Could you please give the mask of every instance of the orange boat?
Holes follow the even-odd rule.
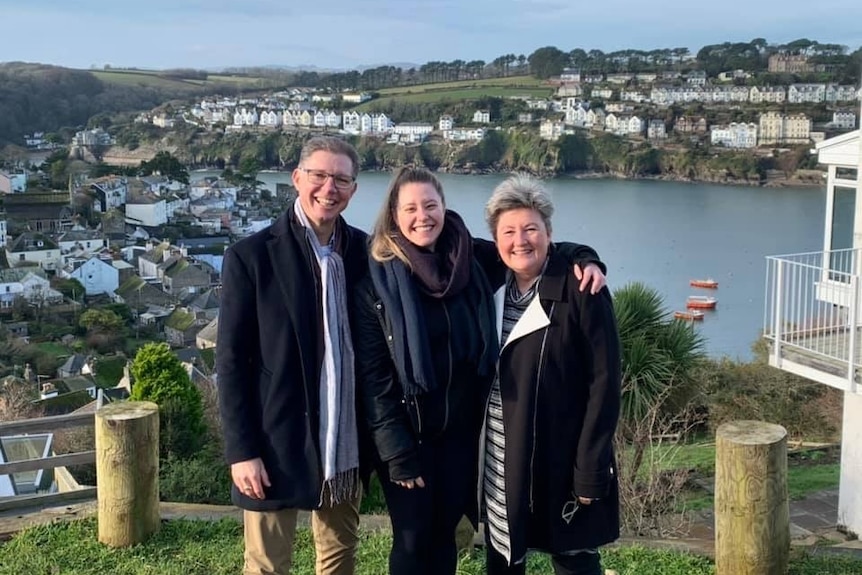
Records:
[[[718,289],[718,281],[711,278],[706,279],[694,279],[690,280],[690,286],[695,287],[713,289]]]
[[[688,297],[686,304],[686,309],[715,309],[717,302],[716,298],[708,296],[693,295]]]
[[[675,311],[673,316],[677,319],[688,321],[694,321],[703,320],[705,315],[703,311],[695,309],[683,311]]]

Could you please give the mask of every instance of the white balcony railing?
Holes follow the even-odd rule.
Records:
[[[856,391],[857,375],[862,367],[862,340],[859,331],[861,317],[860,310],[860,248],[767,257],[766,286],[763,333],[771,343],[769,360],[772,365],[847,391]]]

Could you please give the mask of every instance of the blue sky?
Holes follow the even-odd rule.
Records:
[[[343,68],[390,63],[422,63],[433,60],[474,59],[489,61],[505,53],[528,55],[539,47],[551,45],[566,51],[576,48],[605,50],[687,47],[694,51],[707,44],[763,38],[774,44],[804,37],[823,42],[843,44],[854,50],[862,46],[862,0],[727,0],[703,2],[696,0],[605,0],[601,2],[580,2],[576,0],[323,0],[307,2],[273,0],[0,0],[0,61],[29,61],[83,68],[106,65],[151,68],[189,67],[204,68],[263,65],[314,65],[324,68]]]

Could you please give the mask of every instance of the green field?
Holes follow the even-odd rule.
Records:
[[[514,86],[532,88],[539,88],[544,87],[544,81],[530,76],[513,76],[504,78],[494,78],[425,84],[382,89],[377,92],[382,96],[388,96],[409,93],[414,93],[477,87],[512,87]]]
[[[465,87],[465,88],[397,94],[374,99],[354,108],[357,112],[368,111],[380,105],[387,105],[393,102],[418,103],[436,103],[446,101],[455,101],[474,100],[486,97],[518,97],[545,98],[551,95],[551,89],[547,88],[493,87]]]
[[[207,80],[169,78],[161,76],[162,72],[158,71],[113,69],[111,70],[88,70],[95,76],[102,81],[115,84],[130,86],[141,86],[179,91],[196,91],[205,86],[228,85],[251,88],[259,88],[268,84],[268,80],[256,77],[212,74],[208,76]]]

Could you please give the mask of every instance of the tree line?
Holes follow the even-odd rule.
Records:
[[[552,46],[541,47],[528,55],[504,54],[489,62],[478,60],[431,61],[424,64],[406,69],[392,66],[381,66],[360,71],[356,70],[332,73],[310,71],[298,73],[291,78],[292,85],[318,87],[339,90],[372,90],[429,83],[507,77],[513,75],[531,74],[537,78],[544,79],[560,75],[565,68],[574,68],[585,74],[604,74],[703,70],[713,77],[724,71],[742,69],[752,73],[767,72],[768,56],[781,52],[807,55],[813,64],[823,64],[840,82],[853,83],[859,79],[859,68],[862,63],[862,48],[850,53],[847,46],[819,42],[803,38],[783,44],[769,44],[764,38],[756,38],[748,42],[729,42],[704,46],[693,56],[688,48],[682,47],[646,50],[628,49],[606,52],[596,49],[575,48],[568,51]]]

